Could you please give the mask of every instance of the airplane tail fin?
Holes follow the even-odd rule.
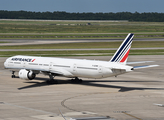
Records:
[[[129,33],[118,49],[115,53],[113,57],[111,58],[110,62],[115,62],[119,63],[126,64],[128,57],[132,42],[134,35],[135,34]]]

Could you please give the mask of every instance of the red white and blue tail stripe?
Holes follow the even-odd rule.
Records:
[[[132,42],[134,35],[135,34],[129,33],[118,49],[110,61],[110,62],[114,62],[126,64],[127,59],[128,57]]]

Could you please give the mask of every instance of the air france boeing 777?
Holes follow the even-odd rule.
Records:
[[[5,68],[9,69],[13,69],[12,77],[14,78],[15,77],[14,73],[14,69],[18,69],[19,71],[18,76],[19,74],[19,78],[31,80],[35,78],[37,74],[41,73],[49,76],[50,80],[46,81],[49,83],[52,83],[55,76],[62,76],[72,78],[76,78],[73,80],[78,81],[82,81],[78,78],[80,77],[87,78],[93,78],[97,79],[115,76],[129,72],[133,71],[135,68],[139,69],[137,68],[153,67],[158,65],[152,65],[135,67],[129,66],[127,65],[127,61],[132,42],[134,35],[135,34],[129,33],[118,49],[113,56],[110,61],[99,61],[93,60],[73,59],[47,57],[25,56],[19,55],[11,57],[6,60],[4,64]]]

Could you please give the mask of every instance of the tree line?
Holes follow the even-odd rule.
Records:
[[[137,21],[154,22],[164,22],[164,13],[153,13],[155,12],[149,13],[141,13],[135,12],[136,13],[126,12],[111,13],[113,12],[105,13],[70,13],[62,11],[63,12],[58,11],[52,12],[39,12],[21,11],[10,11],[0,10],[0,19],[34,19],[51,20],[120,20]]]

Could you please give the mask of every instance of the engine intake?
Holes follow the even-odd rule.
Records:
[[[25,69],[21,69],[19,72],[19,78],[27,80],[31,80],[35,78],[36,76],[35,72],[34,74],[33,71],[28,71]]]

